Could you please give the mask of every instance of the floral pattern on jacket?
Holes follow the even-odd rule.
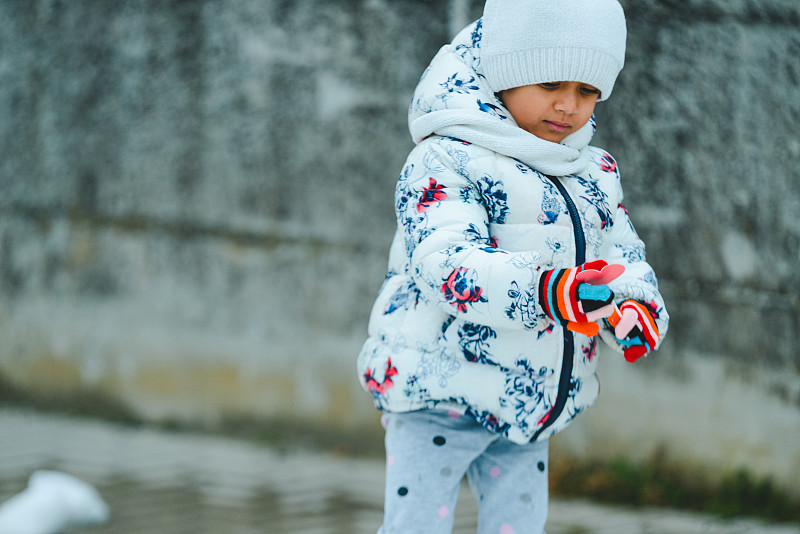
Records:
[[[567,331],[544,315],[536,297],[542,271],[599,259],[625,265],[626,273],[610,284],[618,302],[632,297],[651,307],[663,338],[669,321],[654,273],[645,258],[645,247],[634,230],[624,206],[619,172],[613,158],[600,148],[588,147],[588,165],[582,172],[566,176],[549,176],[513,158],[460,139],[431,134],[411,151],[396,186],[395,205],[398,227],[390,252],[389,271],[370,315],[369,336],[358,358],[360,380],[378,408],[392,412],[444,407],[469,414],[486,427],[520,443],[545,438],[561,430],[595,401],[600,387],[596,374],[597,339]],[[462,33],[462,41],[448,45],[449,63],[434,60],[423,76],[437,92],[416,95],[410,112],[443,105],[475,108],[499,121],[513,120],[477,70],[480,24]],[[600,337],[619,352],[623,352],[611,333],[603,330]],[[459,59],[457,73],[450,70],[453,55]]]

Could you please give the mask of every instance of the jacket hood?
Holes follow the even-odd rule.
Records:
[[[582,128],[559,143],[553,143],[539,138],[519,127],[501,101],[495,94],[481,72],[480,47],[482,32],[482,21],[478,20],[463,29],[451,43],[442,47],[423,74],[414,92],[408,115],[409,129],[415,144],[434,134],[454,138],[478,145],[515,159],[547,175],[564,176],[581,173],[588,165],[590,158],[588,147],[595,130],[594,117]]]

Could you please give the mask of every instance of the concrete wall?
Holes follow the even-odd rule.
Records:
[[[482,10],[481,0],[315,0],[179,1],[5,0],[0,7],[0,377],[13,386],[44,396],[93,391],[151,420],[173,419],[209,423],[231,415],[332,421],[344,429],[375,421],[370,401],[355,382],[354,360],[364,336],[369,308],[383,277],[393,224],[393,182],[411,145],[404,112],[419,74],[440,45]],[[794,486],[800,467],[800,429],[800,359],[796,334],[800,320],[800,122],[800,7],[795,0],[628,0],[628,60],[611,100],[599,107],[597,143],[617,156],[626,185],[627,203],[658,273],[674,321],[660,353],[631,367],[612,354],[602,355],[603,393],[597,406],[558,439],[564,448],[584,456],[616,451],[644,457],[662,445],[679,460],[725,470],[743,466]]]

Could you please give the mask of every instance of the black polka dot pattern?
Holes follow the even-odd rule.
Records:
[[[456,420],[452,413],[394,415],[387,420],[387,511],[389,524],[411,526],[410,520],[397,515],[407,516],[410,509],[415,515],[422,513],[413,523],[424,532],[432,531],[430,522],[453,521],[451,488],[462,480],[465,468],[478,483],[477,500],[484,509],[489,505],[497,510],[491,534],[520,534],[531,531],[529,521],[546,510],[548,461],[546,445],[535,443],[523,449],[492,434],[488,435],[483,427],[463,416]],[[541,531],[541,526],[531,530]]]

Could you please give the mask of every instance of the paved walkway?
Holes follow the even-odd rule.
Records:
[[[383,463],[376,460],[358,460],[302,451],[284,454],[246,442],[218,437],[121,426],[97,421],[0,407],[0,501],[25,488],[28,475],[39,468],[66,471],[95,485],[112,508],[112,519],[108,524],[69,533],[102,534],[374,534],[380,524],[383,483]],[[636,510],[598,505],[589,502],[556,500],[551,503],[547,534],[800,534],[800,527],[768,524],[750,520],[723,521],[713,517],[668,510]],[[474,533],[475,505],[466,487],[460,497],[454,534]]]

